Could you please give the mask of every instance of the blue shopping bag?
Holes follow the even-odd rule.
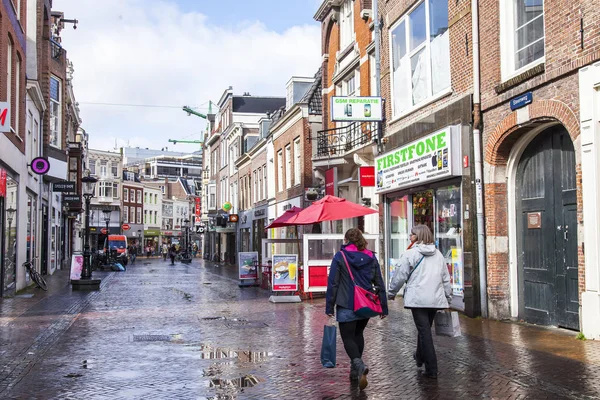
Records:
[[[336,335],[337,331],[336,326],[329,325],[325,325],[324,328],[323,338],[321,352],[321,361],[322,365],[326,368],[334,368],[336,365]]]

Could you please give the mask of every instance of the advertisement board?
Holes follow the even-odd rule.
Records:
[[[460,149],[454,149],[455,127],[448,127],[393,150],[375,159],[376,179],[376,193],[381,193],[393,190],[416,185],[450,176],[455,174],[454,160]]]
[[[347,97],[333,96],[331,99],[331,117],[332,121],[364,121],[371,122],[382,121],[382,101],[381,97]]]
[[[360,166],[359,169],[359,187],[374,187],[376,182],[375,177],[375,166]]]
[[[72,281],[81,279],[82,271],[83,269],[84,259],[83,255],[79,254],[73,254],[72,257],[70,273],[70,280]]]
[[[242,280],[249,279],[253,279],[253,280],[258,278],[258,252],[239,252],[238,257],[239,279]]]
[[[274,254],[272,257],[272,291],[298,291],[298,254]]]

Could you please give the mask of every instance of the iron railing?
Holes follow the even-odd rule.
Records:
[[[354,122],[347,125],[325,130],[317,131],[317,157],[334,156],[342,156],[358,148],[370,143],[377,138],[378,122]]]

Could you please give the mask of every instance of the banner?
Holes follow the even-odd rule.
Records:
[[[285,254],[281,255],[272,255],[272,291],[298,291],[298,254]]]
[[[249,279],[258,279],[258,252],[239,252],[238,256],[239,280]]]
[[[70,280],[72,281],[81,279],[84,261],[84,256],[80,254],[73,254],[72,257],[70,273]]]
[[[198,197],[196,197],[195,200],[195,212],[196,220],[198,221],[200,220],[201,212],[201,199]]]
[[[331,99],[331,121],[382,121],[382,101],[381,97],[355,97],[357,96],[347,97],[333,96]]]
[[[327,170],[326,169],[325,178],[325,193],[326,195],[337,196],[337,167],[334,167]]]
[[[5,169],[0,168],[0,197],[6,197],[7,179],[7,173]]]

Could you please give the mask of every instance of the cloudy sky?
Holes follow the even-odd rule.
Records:
[[[203,119],[185,114],[180,106],[188,105],[206,114],[209,100],[218,101],[226,87],[233,86],[235,94],[249,92],[253,95],[285,96],[285,84],[292,75],[313,76],[320,63],[320,26],[312,18],[322,0],[54,0],[53,9],[65,12],[65,17],[80,20],[75,31],[68,24],[62,34],[63,44],[75,68],[74,81],[75,97],[80,104],[83,126],[90,135],[90,147],[107,150],[128,145],[158,149],[165,147],[177,151],[195,151],[198,145],[168,144],[168,139],[198,139],[206,124]]]

